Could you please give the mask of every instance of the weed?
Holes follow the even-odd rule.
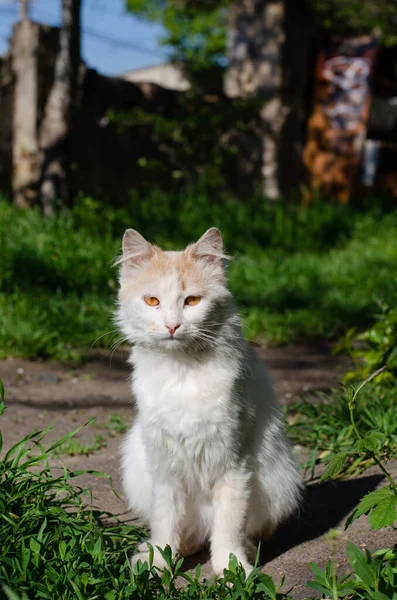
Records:
[[[128,430],[129,426],[125,420],[120,414],[116,413],[110,413],[109,417],[107,422],[101,425],[109,430],[109,435],[114,436],[115,434],[119,434],[124,433]]]
[[[373,429],[364,434],[360,429],[356,417],[356,410],[359,394],[363,387],[383,372],[385,368],[384,366],[370,376],[356,388],[352,386],[345,388],[345,394],[352,430],[356,440],[352,440],[348,450],[331,453],[327,460],[327,468],[321,479],[334,478],[344,472],[346,464],[350,461],[354,463],[376,464],[386,478],[388,484],[381,489],[369,493],[364,496],[355,510],[347,521],[347,527],[357,518],[363,514],[369,514],[369,521],[372,528],[377,529],[394,524],[396,520],[397,498],[397,484],[385,467],[384,461],[397,457],[397,442],[386,436],[384,432]]]
[[[350,417],[349,406],[346,397],[346,390],[335,390],[330,397],[321,395],[318,402],[314,404],[304,401],[291,404],[288,408],[289,418],[289,435],[295,444],[301,445],[310,450],[310,457],[304,465],[305,470],[310,472],[312,480],[316,476],[316,465],[328,461],[330,457],[345,453],[352,447],[355,437]],[[378,386],[361,389],[360,411],[356,415],[357,425],[365,437],[375,430],[386,439],[388,443],[384,447],[385,452],[397,447],[397,426],[396,419],[397,385],[376,385]],[[344,464],[343,471],[336,476],[356,475],[374,464],[372,458],[359,455],[354,460],[352,455]]]
[[[345,377],[345,381],[348,381],[366,378],[371,373],[382,365],[386,365],[387,369],[382,376],[383,380],[393,381],[397,375],[397,310],[395,301],[393,307],[383,303],[379,303],[379,312],[373,325],[363,332],[358,334],[354,328],[349,330],[339,343],[335,350],[337,352],[344,352],[348,353],[355,363],[355,369],[349,372]]]
[[[78,455],[88,455],[107,446],[107,441],[103,436],[99,435],[95,435],[94,439],[90,442],[82,443],[75,439],[71,439],[59,446],[54,454],[61,455],[75,456]]]
[[[379,550],[372,555],[367,550],[363,553],[358,547],[351,542],[347,542],[347,555],[352,571],[344,576],[339,578],[336,573],[334,561],[329,560],[324,571],[312,562],[311,566],[315,579],[308,582],[308,586],[325,596],[334,600],[342,599],[357,600],[397,600],[397,546],[392,549]]]

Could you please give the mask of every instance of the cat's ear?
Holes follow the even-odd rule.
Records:
[[[115,262],[116,265],[126,262],[132,266],[138,266],[143,262],[151,258],[154,250],[153,246],[139,233],[132,229],[127,229],[123,237],[122,246],[122,254]]]
[[[222,261],[229,258],[223,251],[223,242],[220,230],[214,227],[207,230],[201,238],[194,244],[190,248],[191,253],[198,258],[204,258],[215,261]]]

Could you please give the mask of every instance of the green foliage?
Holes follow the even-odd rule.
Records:
[[[116,413],[110,413],[107,422],[101,425],[109,430],[109,436],[113,436],[116,434],[124,433],[128,430],[129,426],[125,420],[120,414]]]
[[[165,33],[160,42],[170,47],[170,56],[184,65],[187,76],[195,83],[211,80],[214,72],[219,75],[217,67],[225,64],[228,17],[228,10],[233,3],[232,0],[223,0],[217,3],[212,0],[196,2],[169,0],[126,0],[126,5],[129,10],[141,18],[159,23],[164,27]],[[392,45],[397,43],[397,0],[323,0],[312,0],[314,22],[320,35],[325,33],[338,37],[376,33],[384,45]]]
[[[0,206],[0,237],[2,241],[0,271],[0,319],[3,324],[0,335],[1,341],[0,356],[20,354],[28,357],[53,356],[61,360],[79,361],[86,350],[92,345],[96,338],[115,328],[110,325],[112,306],[111,299],[116,289],[115,274],[111,267],[110,262],[117,252],[119,244],[113,240],[108,229],[94,236],[87,235],[87,230],[75,227],[75,219],[70,215],[63,215],[53,220],[47,220],[37,211],[18,211],[1,201]],[[103,344],[109,343],[110,334],[101,340]]]
[[[295,418],[291,428],[296,441],[304,442],[305,435],[300,426],[311,426],[311,445],[313,449],[311,462],[312,474],[318,457],[318,452],[322,450],[320,457],[325,458],[326,468],[320,480],[340,478],[362,471],[375,463],[385,476],[388,483],[384,488],[369,493],[364,496],[357,507],[347,520],[346,527],[363,514],[369,514],[369,523],[373,529],[395,525],[397,514],[397,483],[384,466],[388,460],[397,458],[397,429],[393,416],[396,404],[397,386],[393,385],[392,402],[387,406],[384,401],[383,388],[385,384],[378,385],[378,396],[375,404],[376,393],[371,387],[368,395],[363,397],[358,405],[358,399],[369,382],[376,378],[384,371],[384,367],[371,375],[356,388],[351,386],[345,388],[343,396],[338,398],[336,406],[338,413],[334,413],[335,402],[331,402],[326,413],[322,415],[323,422],[313,420],[314,407],[301,411],[299,405],[300,415],[305,414],[305,418],[300,420]],[[308,412],[312,418],[309,425]]]
[[[387,470],[385,464],[388,459],[397,457],[397,441],[391,413],[387,417],[379,420],[378,407],[373,405],[374,391],[372,385],[369,392],[370,404],[366,408],[361,397],[368,384],[382,373],[383,368],[371,375],[356,388],[352,387],[345,388],[344,397],[337,396],[338,414],[332,417],[335,400],[328,405],[329,411],[320,427],[311,414],[313,458],[315,464],[320,440],[327,449],[325,454],[327,465],[321,480],[349,475],[353,471],[362,470],[373,464],[377,465],[386,478],[387,484],[382,488],[366,494],[346,521],[346,528],[363,514],[369,515],[369,522],[372,529],[378,529],[395,525],[397,516],[397,483]],[[374,600],[397,600],[397,548],[381,550],[372,555],[366,550],[364,554],[357,546],[348,541],[347,554],[352,572],[340,578],[337,574],[336,553],[323,571],[316,564],[311,564],[315,579],[308,582],[308,586],[327,597]],[[384,381],[377,385],[379,408],[384,411],[382,391],[385,385]],[[373,414],[380,424],[389,424],[383,430],[368,422]],[[338,435],[337,420],[342,415],[342,439]],[[390,408],[395,412],[395,396]],[[298,427],[296,418],[291,429]],[[327,417],[331,419],[326,426]],[[397,394],[397,385],[393,391]],[[382,418],[388,413],[383,412]]]
[[[336,349],[336,351],[349,353],[355,364],[355,368],[347,373],[345,377],[346,381],[368,377],[367,376],[376,369],[385,364],[388,370],[382,375],[383,379],[393,381],[397,376],[397,311],[395,299],[394,300],[394,305],[390,306],[384,303],[379,303],[380,311],[371,327],[361,333],[357,333],[356,329],[350,329],[341,341]]]
[[[199,3],[192,3],[185,0],[180,1],[154,0],[126,0],[126,5],[129,10],[139,17],[152,21],[161,23],[166,33],[161,39],[162,44],[171,47],[171,57],[174,61],[182,62],[187,75],[193,83],[208,83],[219,71],[219,66],[223,64],[226,51],[227,6],[231,4],[231,0],[224,0],[219,3],[209,0],[203,0]]]
[[[352,514],[348,522],[348,525],[361,515],[369,513],[369,521],[373,529],[377,529],[393,525],[396,520],[397,494],[389,487],[385,487],[378,490],[366,494]]]
[[[391,45],[397,42],[396,30],[397,24],[397,4],[396,0],[378,0],[375,2],[372,0],[313,0],[313,4],[315,21],[320,30],[325,31],[337,37],[375,33],[380,36],[382,43],[386,45]]]
[[[295,444],[303,445],[311,450],[311,454],[304,467],[315,477],[316,464],[327,463],[329,471],[328,476],[332,478],[340,478],[358,474],[375,463],[369,452],[377,452],[381,460],[389,460],[397,451],[397,423],[395,417],[397,398],[397,385],[379,385],[363,388],[360,392],[360,409],[355,416],[357,428],[361,431],[363,439],[357,442],[352,425],[346,391],[335,390],[330,397],[320,396],[316,403],[302,401],[289,406],[290,419],[289,434]]]
[[[104,474],[92,471],[69,471],[65,466],[57,476],[50,468],[48,461],[54,452],[70,439],[73,433],[66,436],[44,451],[44,443],[47,430],[27,436],[8,450],[0,461],[0,540],[0,575],[1,587],[9,598],[58,598],[63,600],[81,598],[96,598],[100,588],[102,598],[129,598],[134,596],[122,594],[131,586],[130,570],[126,555],[144,535],[139,529],[122,525],[111,515],[86,508],[83,494],[89,491],[73,485],[74,480],[85,473],[100,476]],[[0,406],[0,414],[4,409],[3,402]]]
[[[358,397],[362,389],[372,380],[382,373],[384,367],[371,375],[356,388],[350,387],[345,389],[345,395],[352,431],[352,439],[348,450],[330,456],[325,473],[321,479],[334,478],[338,476],[343,472],[346,463],[349,459],[354,462],[367,465],[372,462],[377,465],[388,480],[388,485],[380,490],[368,494],[364,496],[357,508],[349,518],[346,525],[347,528],[356,518],[365,513],[370,513],[369,521],[372,528],[377,529],[394,524],[396,520],[397,494],[397,484],[386,469],[383,462],[392,458],[397,458],[397,444],[394,437],[388,437],[384,432],[377,430],[372,430],[364,434],[359,428],[356,418],[356,413]]]
[[[355,586],[350,573],[339,579],[337,577],[335,571],[335,562],[330,559],[327,563],[326,568],[323,570],[314,563],[310,563],[311,568],[315,577],[315,580],[308,581],[307,586],[324,595],[331,596],[334,598],[342,598],[355,592]]]
[[[1,241],[0,282],[0,356],[52,357],[78,363],[93,345],[111,349],[123,340],[111,321],[117,289],[117,271],[110,265],[120,249],[122,235],[126,227],[136,228],[152,241],[167,249],[180,248],[198,238],[209,226],[219,226],[224,236],[226,248],[234,258],[229,267],[230,285],[243,317],[247,337],[273,343],[285,343],[301,337],[333,338],[352,326],[363,327],[370,321],[378,299],[390,304],[396,296],[397,283],[389,274],[397,269],[397,213],[384,214],[376,209],[362,213],[349,207],[317,203],[310,207],[275,205],[257,197],[243,202],[231,197],[215,198],[198,189],[187,188],[172,197],[158,190],[142,198],[133,194],[125,206],[115,209],[89,198],[80,198],[71,212],[47,220],[37,211],[21,211],[3,201],[0,205],[0,237]]]
[[[191,90],[185,94],[176,94],[172,101],[172,112],[166,104],[163,108],[161,99],[147,107],[135,106],[125,111],[113,110],[108,112],[109,121],[121,135],[128,133],[133,139],[137,136],[143,139],[152,140],[152,144],[144,145],[136,162],[139,176],[143,188],[153,191],[153,180],[157,181],[159,188],[179,191],[188,185],[199,186],[201,190],[220,196],[225,194],[227,190],[235,190],[237,186],[240,195],[245,198],[253,188],[255,180],[255,164],[259,141],[256,133],[257,127],[257,117],[260,101],[256,98],[228,100],[220,94],[206,94]],[[249,175],[243,171],[239,154],[242,146],[245,156],[245,161],[251,168]]]
[[[337,577],[335,561],[328,561],[326,568],[323,570],[311,562],[311,566],[315,579],[308,582],[308,586],[320,593],[327,598],[357,600],[361,599],[370,600],[397,600],[396,586],[397,582],[397,545],[394,549],[380,550],[371,556],[367,549],[364,554],[354,543],[347,542],[347,554],[352,571],[342,577]]]
[[[63,455],[73,456],[80,455],[88,456],[90,454],[107,446],[107,442],[105,438],[100,435],[96,435],[91,442],[82,443],[75,439],[72,439],[64,443],[57,449],[56,454]]]

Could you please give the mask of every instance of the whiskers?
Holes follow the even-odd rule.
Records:
[[[229,350],[234,353],[239,349],[240,343],[242,340],[240,330],[227,321],[209,321],[209,320],[200,326],[195,327],[190,331],[192,345],[198,350],[203,350],[214,349],[221,346],[225,349]]]
[[[116,335],[119,331],[118,329],[115,329],[104,333],[96,338],[93,342],[90,347],[90,350],[92,350],[94,346],[99,340],[108,335],[110,335],[110,339]]]
[[[128,341],[128,337],[124,336],[122,336],[122,337],[115,341],[111,346],[109,350],[110,351],[111,351],[110,360],[110,364],[111,366],[113,356],[116,351],[119,347],[120,346]],[[109,352],[108,354],[105,356],[108,356]]]
[[[114,329],[103,334],[97,338],[91,345],[90,349],[92,349],[95,344],[101,339],[109,334],[110,338],[109,341],[113,340],[104,357],[107,358],[110,354],[110,364],[111,366],[113,356],[116,351],[120,346],[128,341],[128,339],[126,336],[122,336],[114,340],[115,336],[120,334],[119,329]]]

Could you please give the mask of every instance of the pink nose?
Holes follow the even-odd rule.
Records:
[[[168,326],[167,324],[167,328],[172,336],[175,332],[180,326],[180,324],[175,324],[177,325]]]

